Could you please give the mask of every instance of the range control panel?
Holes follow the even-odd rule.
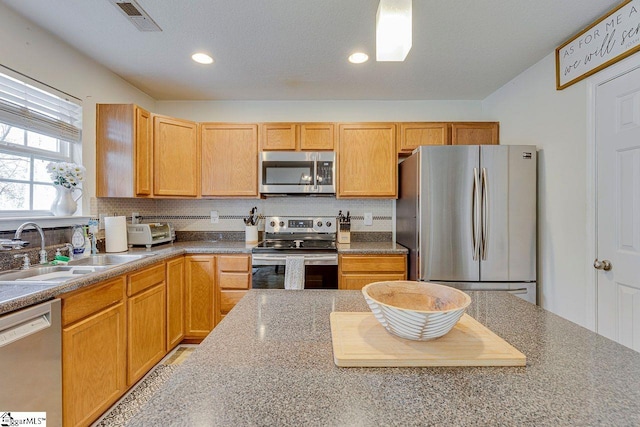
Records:
[[[336,219],[332,217],[277,217],[274,216],[265,218],[265,233],[336,233]]]

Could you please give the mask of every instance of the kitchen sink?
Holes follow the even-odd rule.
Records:
[[[75,266],[68,265],[64,266],[37,266],[24,270],[12,270],[0,274],[0,284],[15,284],[27,282],[53,282],[58,283],[74,279],[82,275],[102,271],[108,268],[107,266]]]
[[[155,256],[155,254],[97,254],[71,261],[68,266],[114,266],[143,259],[151,256]]]

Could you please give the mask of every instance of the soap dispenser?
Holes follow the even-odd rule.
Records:
[[[73,254],[76,255],[83,254],[85,250],[85,240],[82,225],[75,225],[74,229],[71,242],[73,247]]]

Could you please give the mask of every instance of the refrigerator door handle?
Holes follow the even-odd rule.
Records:
[[[482,247],[481,252],[482,256],[482,260],[487,260],[487,252],[488,228],[487,219],[489,215],[488,194],[488,190],[487,173],[486,168],[482,167],[482,211],[481,215],[482,221],[481,237]]]
[[[480,247],[480,240],[479,236],[480,228],[478,222],[479,213],[480,193],[480,189],[478,168],[474,168],[473,172],[474,174],[474,178],[472,196],[472,213],[471,217],[472,225],[472,238],[473,260],[477,261],[479,257]]]

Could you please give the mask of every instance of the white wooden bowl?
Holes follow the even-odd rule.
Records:
[[[383,281],[369,284],[362,288],[362,292],[371,310],[376,318],[388,332],[406,339],[424,341],[434,339],[444,335],[449,332],[460,319],[472,299],[465,293],[452,287],[426,282],[402,281]]]

